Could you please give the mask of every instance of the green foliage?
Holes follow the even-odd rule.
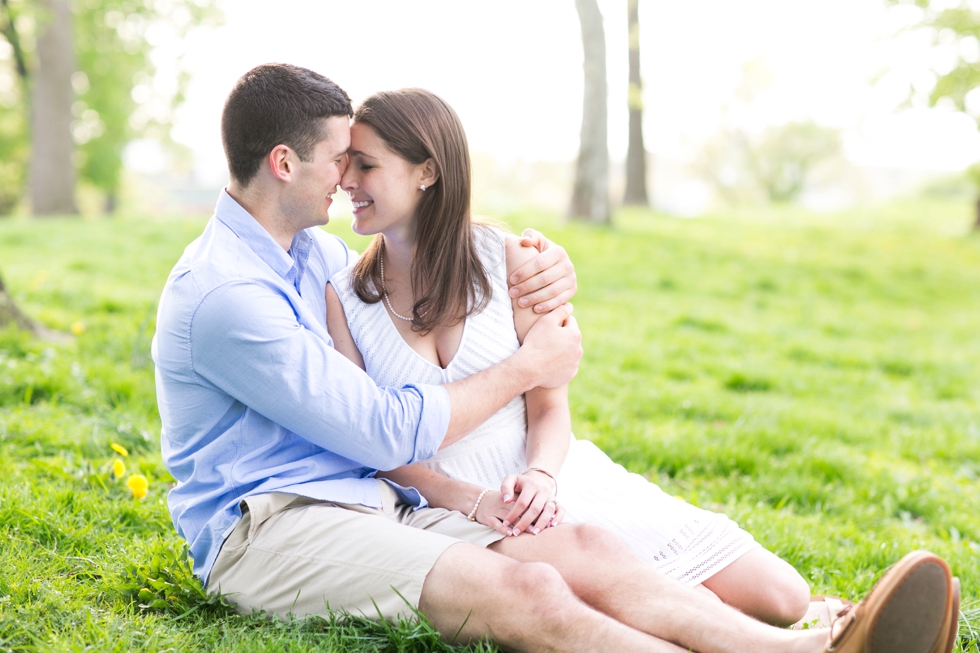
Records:
[[[201,0],[77,0],[72,4],[77,71],[71,79],[77,98],[72,108],[74,119],[72,126],[79,177],[113,197],[119,188],[123,147],[134,138],[149,137],[169,143],[169,131],[175,109],[181,103],[189,76],[179,60],[171,86],[152,82],[157,70],[150,55],[156,42],[183,39],[193,28],[216,25],[223,15],[212,3]],[[17,80],[12,48],[0,50],[0,77],[9,90],[0,93],[0,214],[9,213],[19,197],[24,181],[22,171],[30,153],[28,123],[30,73],[34,64],[33,52],[38,30],[43,27],[44,17],[37,4],[23,0],[10,0],[10,16],[0,16],[0,22],[12,18],[22,45],[28,72],[27,80]]]
[[[948,2],[940,2],[936,0],[914,0],[914,4],[922,9],[922,15],[917,27],[932,32],[937,43],[944,41],[944,47],[954,55],[955,63],[951,68],[937,76],[936,84],[929,94],[929,103],[934,106],[941,101],[948,100],[957,108],[969,115],[980,123],[980,103],[969,103],[968,96],[980,87],[980,65],[974,56],[964,53],[975,52],[980,44],[980,11],[974,8],[968,0],[961,0],[959,5],[950,7]],[[910,4],[907,0],[888,0],[890,4]],[[967,175],[971,181],[978,182],[978,176],[974,171]]]
[[[24,175],[28,151],[24,116],[22,111],[12,104],[8,105],[7,94],[0,93],[0,216],[10,214],[19,201],[22,188],[25,181]]]
[[[758,135],[737,128],[724,129],[705,149],[699,167],[725,199],[736,202],[752,201],[760,198],[773,202],[792,202],[816,182],[820,166],[840,155],[840,138],[837,130],[810,121],[789,123],[768,128]]]
[[[232,606],[220,595],[208,594],[193,573],[193,565],[185,545],[158,539],[149,551],[149,559],[142,562],[129,562],[126,566],[122,579],[117,587],[126,597],[136,601],[141,609],[166,611],[183,616],[202,608],[226,616]]]
[[[151,30],[156,30],[156,38],[183,39],[191,29],[204,25],[214,25],[222,16],[213,5],[193,0],[140,1],[126,0],[78,0],[75,6],[75,33],[79,72],[74,79],[78,98],[73,110],[76,118],[73,130],[79,152],[81,177],[111,194],[117,191],[122,164],[122,150],[127,142],[137,137],[151,137],[168,143],[174,110],[182,102],[189,77],[185,69],[178,68],[176,83],[169,96],[160,97],[152,91],[155,68],[150,55],[154,46],[147,37]]]
[[[12,14],[0,8],[0,32],[5,36],[0,42],[0,102],[0,216],[10,214],[19,201],[25,179],[24,172],[28,158],[28,140],[26,104],[23,100],[23,88],[18,82],[14,52],[8,41],[14,26]]]
[[[948,72],[939,76],[935,87],[930,95],[930,101],[934,106],[941,98],[949,98],[961,111],[968,111],[966,96],[973,90],[980,86],[980,68],[975,61],[965,60],[962,55],[957,58],[956,65]],[[959,6],[936,11],[931,9],[931,3],[919,3],[927,9],[922,24],[941,33],[953,34],[957,40],[972,40],[975,44],[980,34],[980,11],[973,10],[965,1]],[[980,121],[980,115],[974,111],[971,116]]]
[[[567,248],[577,265],[576,316],[584,332],[586,357],[570,392],[575,436],[594,440],[616,460],[692,503],[726,512],[799,570],[817,592],[858,598],[868,591],[882,569],[912,548],[926,547],[948,558],[964,586],[964,617],[959,651],[976,653],[980,567],[980,345],[980,240],[967,234],[972,212],[968,201],[931,200],[817,216],[784,206],[689,220],[669,220],[644,211],[622,212],[615,228],[557,227],[546,217],[515,215],[508,220],[515,229],[533,225]],[[174,531],[164,500],[173,480],[161,463],[149,346],[159,290],[182,249],[203,227],[202,221],[121,221],[0,222],[0,258],[19,304],[53,329],[85,325],[71,343],[48,344],[11,330],[0,333],[0,650],[83,651],[452,651],[423,620],[379,623],[361,616],[339,615],[294,622],[233,613],[192,579],[183,543]],[[112,442],[128,448],[127,471],[149,478],[149,496],[138,502],[111,472]],[[328,228],[363,249],[341,220]],[[477,643],[464,650],[493,651],[491,644]]]

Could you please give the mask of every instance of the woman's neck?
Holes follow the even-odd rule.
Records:
[[[414,238],[405,234],[383,233],[384,245],[384,263],[386,282],[389,292],[393,291],[392,284],[397,288],[404,288],[410,291],[411,281],[411,267],[413,259],[415,245]]]

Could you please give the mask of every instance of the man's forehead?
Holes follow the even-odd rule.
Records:
[[[322,142],[326,148],[330,150],[332,154],[338,155],[345,153],[349,149],[351,140],[350,133],[350,122],[347,116],[334,116],[326,119],[326,127],[325,125],[326,138]]]

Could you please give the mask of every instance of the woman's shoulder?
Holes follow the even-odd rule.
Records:
[[[508,274],[517,269],[535,256],[539,252],[533,247],[521,245],[521,238],[493,223],[478,222],[473,224],[476,246],[485,267],[489,270],[504,264]]]
[[[351,282],[351,277],[353,269],[356,264],[356,259],[355,261],[346,266],[335,273],[330,277],[329,282],[335,286],[345,284],[349,285]]]
[[[329,283],[334,289],[342,303],[347,303],[351,297],[356,297],[353,287],[353,272],[357,262],[356,258],[353,262],[337,272],[329,279]]]
[[[489,222],[474,222],[473,227],[475,247],[482,263],[486,269],[493,269],[502,264],[506,260],[507,240],[511,235],[500,226]]]

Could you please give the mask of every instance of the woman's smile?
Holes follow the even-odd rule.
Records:
[[[357,200],[351,199],[354,212],[357,213],[361,209],[368,207],[374,203],[372,200]]]

